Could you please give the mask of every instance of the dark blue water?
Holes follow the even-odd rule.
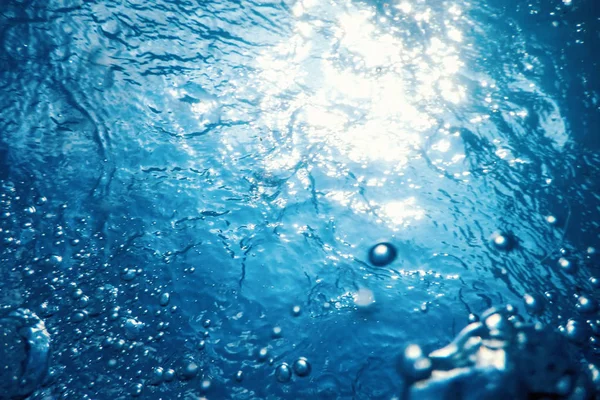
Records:
[[[50,338],[47,364],[4,357],[3,378],[17,368],[39,371],[25,395],[38,399],[205,398],[212,399],[393,399],[405,393],[406,381],[397,373],[397,357],[408,343],[419,343],[427,352],[446,345],[470,320],[488,308],[515,304],[524,320],[558,330],[572,320],[590,327],[572,352],[581,363],[598,363],[597,310],[578,307],[582,297],[594,303],[599,293],[590,278],[600,275],[598,260],[600,208],[600,79],[597,53],[600,48],[600,9],[594,0],[496,1],[279,1],[3,0],[0,6],[0,255],[0,302],[4,310],[29,309],[43,321]],[[368,250],[379,241],[391,242],[398,256],[389,266],[375,266],[368,259]],[[287,377],[284,362],[291,366],[304,356],[312,368],[308,375]],[[5,398],[17,398],[16,384],[4,381]],[[522,300],[526,294],[536,297],[539,307],[528,309]],[[492,241],[498,232],[511,243],[506,249]]]

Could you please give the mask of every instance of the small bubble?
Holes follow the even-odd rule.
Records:
[[[85,308],[89,305],[90,301],[90,299],[88,296],[84,295],[77,300],[77,306],[80,308]]]
[[[293,367],[294,372],[300,377],[304,377],[308,376],[311,372],[312,367],[311,366],[307,359],[303,357],[300,357],[299,359],[294,362]]]
[[[151,372],[149,382],[152,385],[158,385],[162,382],[164,373],[164,369],[161,367],[154,367]]]
[[[189,360],[184,363],[184,364],[181,370],[181,378],[185,380],[188,380],[193,378],[198,374],[199,368],[199,366],[193,361]]]
[[[301,313],[301,307],[297,305],[294,305],[292,309],[292,315],[296,317],[300,315]]]
[[[57,265],[61,263],[62,263],[63,259],[62,256],[56,255],[51,255],[47,261],[52,265]]]
[[[530,314],[537,314],[543,311],[543,305],[540,298],[538,296],[527,294],[526,293],[523,297],[526,308]]]
[[[496,232],[491,236],[492,243],[496,249],[505,251],[509,251],[513,249],[515,244],[515,240],[510,234],[503,232]]]
[[[576,308],[577,306],[577,308],[581,313],[588,314],[594,313],[597,309],[597,304],[593,299],[583,295],[581,295],[577,300]]]
[[[88,314],[84,311],[78,311],[73,314],[71,319],[72,319],[73,322],[81,322],[85,320],[87,315]]]
[[[470,323],[477,322],[479,321],[479,317],[476,315],[472,313],[470,313],[468,317],[469,324]]]
[[[203,327],[205,328],[209,328],[211,324],[211,320],[209,319],[207,319],[203,321]]]
[[[363,308],[369,307],[371,305],[375,302],[374,296],[371,290],[365,288],[361,288],[353,295],[353,299],[356,306]]]
[[[558,261],[558,264],[561,269],[567,273],[571,274],[575,272],[576,270],[576,266],[574,262],[569,260],[565,257],[561,257]]]
[[[159,304],[164,307],[168,305],[170,300],[170,295],[168,292],[164,292],[160,295],[159,300]]]
[[[203,350],[205,348],[206,344],[207,343],[203,340],[201,340],[198,344],[198,346],[197,346],[199,350]]]
[[[144,323],[137,320],[138,319],[132,318],[127,318],[124,323],[124,326],[125,332],[128,338],[133,339],[139,338],[141,334],[144,327]]]
[[[384,266],[389,264],[394,261],[397,256],[397,252],[395,248],[392,244],[386,242],[382,242],[377,244],[370,249],[368,254],[370,263],[376,266]]]
[[[555,225],[557,221],[557,219],[556,217],[552,215],[548,215],[546,218],[546,221],[551,225]]]
[[[132,386],[132,389],[131,394],[133,397],[137,397],[141,395],[143,389],[143,385],[141,383],[137,383]]]
[[[131,268],[125,268],[122,273],[121,276],[121,278],[125,281],[132,281],[135,277],[137,273],[135,269]]]
[[[234,377],[237,382],[242,382],[243,380],[243,371],[239,370],[238,370],[235,375]]]
[[[262,362],[266,361],[268,357],[268,350],[265,346],[265,348],[261,348],[258,353],[258,360]]]
[[[210,390],[212,383],[210,379],[206,378],[205,378],[201,381],[200,388],[202,392],[208,392],[206,391]]]
[[[564,331],[568,339],[576,343],[583,343],[587,340],[589,336],[587,326],[576,320],[570,319],[567,323]]]
[[[419,345],[411,344],[406,347],[400,356],[397,364],[398,372],[408,380],[411,381],[416,381],[426,379],[431,375],[432,369],[432,362],[424,354]]]
[[[166,382],[169,382],[173,380],[175,376],[175,371],[172,369],[167,369],[164,373],[164,378]]]
[[[485,316],[483,321],[484,325],[488,328],[489,334],[492,338],[505,339],[511,335],[514,331],[514,327],[511,323],[507,314],[495,310],[489,312],[489,315]]]
[[[114,368],[117,364],[117,360],[115,359],[109,359],[107,364],[108,364],[109,367]]]
[[[292,374],[292,372],[288,364],[287,363],[283,363],[276,367],[275,375],[277,380],[277,381],[282,383],[289,382],[291,378]]]
[[[282,328],[278,326],[274,326],[272,330],[272,337],[275,338],[280,338],[282,335]]]
[[[114,348],[118,350],[122,350],[124,347],[126,343],[125,340],[121,339],[118,339],[114,344]]]
[[[600,279],[599,279],[595,277],[590,277],[589,280],[590,284],[595,288],[600,288]]]

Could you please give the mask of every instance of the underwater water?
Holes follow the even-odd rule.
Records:
[[[392,1],[284,0],[1,0],[0,5],[0,289],[0,398],[65,399],[381,399],[404,398],[409,383],[398,368],[398,357],[411,342],[430,352],[447,344],[489,307],[516,306],[523,320],[564,333],[575,344],[569,354],[586,364],[600,365],[600,319],[597,313],[600,221],[600,66],[600,6],[593,0]],[[390,263],[375,261],[368,251],[383,241],[397,254]]]

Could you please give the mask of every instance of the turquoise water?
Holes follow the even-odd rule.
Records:
[[[0,7],[0,54],[1,304],[7,309],[30,309],[44,322],[51,340],[47,362],[27,366],[49,373],[32,385],[36,398],[184,398],[235,399],[323,398],[390,399],[403,394],[406,381],[396,372],[397,357],[409,343],[418,343],[429,352],[447,344],[471,319],[488,308],[515,304],[524,319],[556,330],[570,319],[595,327],[596,312],[577,308],[581,295],[594,303],[598,291],[589,279],[598,273],[599,86],[597,56],[600,13],[593,1],[323,1],[4,1]],[[389,265],[375,266],[368,258],[369,248],[382,241],[392,243],[398,255]],[[590,330],[572,354],[591,363],[597,362],[597,338]],[[289,371],[301,356],[311,365],[308,377]],[[527,309],[522,298],[530,294],[541,306]],[[493,240],[499,233],[511,243],[508,249]],[[3,372],[21,364],[8,357]]]

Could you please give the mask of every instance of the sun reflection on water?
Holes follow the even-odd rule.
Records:
[[[424,218],[427,214],[416,191],[400,191],[416,188],[405,183],[402,177],[413,165],[419,165],[425,156],[429,165],[439,172],[439,178],[448,177],[467,184],[471,178],[461,134],[453,126],[466,124],[477,133],[495,131],[494,112],[514,121],[518,130],[530,111],[501,97],[497,83],[484,73],[472,70],[470,64],[475,53],[472,32],[478,28],[467,12],[468,5],[449,2],[437,3],[434,10],[427,1],[401,1],[378,8],[357,2],[330,2],[323,0],[299,0],[292,8],[291,33],[276,45],[265,47],[255,61],[253,83],[247,87],[258,93],[258,117],[252,124],[269,132],[269,140],[260,145],[266,171],[275,174],[296,170],[302,163],[308,171],[317,166],[327,177],[342,178],[350,172],[372,176],[398,177],[389,186],[396,192],[377,196],[382,204],[371,203],[356,192],[330,186],[323,197],[350,208],[357,214],[371,212],[395,230]],[[559,108],[521,73],[506,85],[529,93],[533,91],[549,104],[547,114],[553,116],[552,121],[561,121]],[[498,159],[513,165],[523,161],[512,155],[506,141],[493,139]],[[561,127],[554,142],[564,145],[565,127]],[[309,188],[310,178],[297,176]]]
[[[281,153],[280,159],[269,157],[265,167],[277,169],[297,163],[304,148],[319,145],[322,153],[365,165],[375,162],[390,164],[396,173],[400,173],[426,142],[429,133],[437,127],[441,115],[448,104],[460,104],[466,97],[466,89],[455,79],[463,67],[459,47],[464,39],[458,26],[463,13],[457,4],[448,5],[446,26],[427,26],[436,34],[425,40],[413,41],[403,27],[413,23],[421,26],[434,24],[432,10],[421,3],[415,4],[404,1],[388,9],[385,17],[379,18],[373,8],[350,2],[332,3],[321,0],[301,0],[292,9],[295,19],[292,36],[273,48],[266,49],[257,60],[259,90],[263,95],[260,106],[261,120],[270,130],[284,133],[286,143],[292,143],[295,150]],[[379,205],[380,215],[393,225],[401,225],[423,217],[424,211],[418,207],[416,197]],[[353,199],[352,194],[339,191],[326,196],[359,212],[367,207],[362,200]],[[451,153],[450,143],[441,141],[435,146]]]

